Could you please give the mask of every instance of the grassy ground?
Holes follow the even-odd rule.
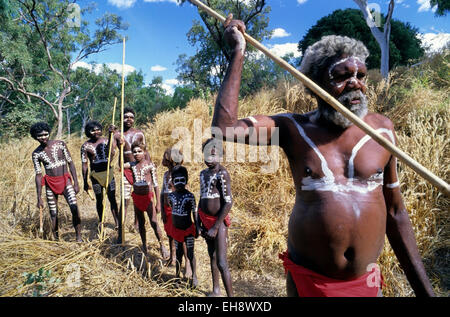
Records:
[[[113,218],[108,210],[106,216],[106,242],[100,243],[97,238],[97,216],[94,202],[84,193],[78,194],[78,202],[81,210],[83,243],[75,244],[70,212],[62,198],[60,202],[60,242],[38,238],[39,216],[36,206],[36,198],[31,153],[38,143],[29,137],[18,141],[0,145],[0,260],[1,296],[205,296],[211,289],[211,276],[205,242],[200,238],[195,241],[199,286],[196,291],[175,283],[175,268],[163,266],[155,236],[147,222],[149,254],[146,260],[140,250],[140,235],[129,231],[133,221],[132,213],[128,215],[125,247],[114,245]],[[286,249],[287,223],[294,201],[295,193],[286,159],[280,150],[279,166],[275,173],[260,174],[261,163],[224,162],[231,175],[235,201],[231,212],[232,222],[229,233],[229,259],[235,296],[285,296],[284,271],[277,254]],[[370,74],[368,95],[371,110],[385,114],[394,121],[400,148],[445,181],[450,182],[450,105],[449,98],[450,58],[448,53],[436,57],[412,69],[398,69],[391,73],[390,83],[379,82],[376,72]],[[404,164],[400,163],[399,170],[402,193],[411,218],[420,252],[437,296],[448,296],[450,287],[449,200]],[[212,100],[192,100],[187,108],[158,114],[152,122],[143,127],[150,153],[158,168],[158,180],[162,182],[163,168],[160,161],[166,148],[195,133],[204,133],[203,140],[207,138],[207,128],[211,121]],[[305,112],[314,108],[314,102],[304,94],[302,86],[284,83],[274,90],[264,90],[240,103],[240,116],[286,112]],[[387,240],[379,261],[387,286],[383,291],[384,296],[410,296],[414,295]],[[201,162],[201,150],[191,138],[191,162],[184,163],[190,172],[189,189],[199,198],[198,174],[205,167]],[[83,140],[73,134],[70,139],[65,139],[74,158],[79,178],[81,169],[79,150]],[[172,132],[178,127],[186,128],[177,136]],[[48,234],[48,208],[44,212]],[[252,148],[245,147],[247,155]]]

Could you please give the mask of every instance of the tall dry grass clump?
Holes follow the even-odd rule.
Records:
[[[139,238],[132,240],[126,248],[112,245],[113,228],[108,229],[109,239],[103,244],[97,241],[93,228],[86,243],[79,245],[69,242],[73,236],[69,210],[61,203],[62,226],[66,228],[64,243],[37,239],[38,214],[36,208],[34,177],[30,154],[37,145],[31,138],[0,145],[0,193],[0,275],[6,287],[0,291],[1,295],[28,296],[37,283],[24,286],[24,273],[38,272],[39,268],[50,270],[53,277],[67,281],[73,272],[66,268],[72,263],[79,263],[83,278],[79,288],[70,288],[65,283],[47,282],[46,291],[48,296],[204,296],[201,292],[174,287],[168,269],[159,264],[157,248],[153,248],[148,268],[139,249]],[[294,203],[295,191],[287,160],[279,147],[266,148],[269,157],[279,150],[279,166],[270,173],[264,173],[261,169],[273,161],[249,162],[249,157],[256,149],[250,146],[239,147],[233,143],[225,143],[223,164],[231,175],[234,204],[231,211],[232,224],[229,230],[229,261],[234,284],[240,296],[284,296],[284,270],[277,255],[286,249],[288,220]],[[393,120],[400,148],[445,181],[450,182],[449,123],[450,119],[448,71],[449,67],[449,54],[444,54],[417,67],[392,71],[390,82],[381,81],[375,74],[371,75],[368,93],[370,110],[385,114]],[[436,293],[442,296],[449,296],[449,236],[448,223],[449,200],[404,164],[398,163],[402,194],[414,228],[419,249]],[[158,167],[158,179],[161,183],[165,171],[161,163],[164,150],[171,146],[182,148],[189,173],[189,189],[199,200],[199,173],[204,167],[200,143],[210,137],[210,126],[215,97],[207,100],[197,99],[191,100],[186,108],[159,113],[143,128],[151,157]],[[239,111],[240,117],[258,114],[275,114],[285,112],[308,112],[315,108],[315,100],[304,92],[302,85],[284,81],[275,90],[264,90],[242,100]],[[387,285],[383,292],[385,296],[412,296],[413,292],[387,240],[379,261]],[[209,261],[203,241],[199,240],[196,245],[201,283],[210,280]],[[95,227],[97,219],[94,204],[84,193],[77,198],[84,211],[85,226]],[[80,175],[81,168],[79,150],[83,140],[72,137],[68,143]],[[230,157],[237,158],[238,148],[245,154],[243,162],[226,160]],[[255,294],[256,287],[262,289]],[[107,210],[110,222],[112,217]]]

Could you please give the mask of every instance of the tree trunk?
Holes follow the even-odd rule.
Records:
[[[391,27],[390,23],[392,16],[394,8],[394,0],[390,0],[389,7],[383,32],[381,32],[377,25],[373,22],[374,20],[368,4],[366,0],[353,0],[360,8],[366,20],[366,22],[370,29],[373,35],[380,47],[381,52],[380,69],[381,74],[384,79],[388,79],[389,75],[389,47]],[[382,14],[379,11],[378,14]]]

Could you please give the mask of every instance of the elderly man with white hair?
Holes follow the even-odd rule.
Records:
[[[238,98],[246,44],[242,33],[246,31],[243,21],[233,20],[226,25],[225,39],[232,51],[232,57],[216,101],[212,126],[221,130],[224,140],[244,141],[249,143],[257,137],[259,145],[272,144],[272,140],[279,139],[279,145],[284,151],[288,159],[296,191],[295,203],[289,220],[288,231],[287,252],[280,254],[287,276],[287,295],[304,297],[381,296],[383,281],[377,261],[383,247],[386,235],[409,281],[417,296],[435,296],[419,254],[413,230],[400,190],[396,158],[323,100],[317,96],[318,108],[312,112],[301,114],[289,113],[270,116],[259,115],[238,119]],[[368,112],[365,80],[367,72],[365,61],[369,54],[367,48],[359,41],[344,36],[326,36],[306,50],[302,60],[301,71],[308,76],[346,107],[393,143],[397,142],[392,122],[382,115]]]

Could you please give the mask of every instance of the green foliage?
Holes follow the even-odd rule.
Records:
[[[180,55],[176,63],[177,64],[178,80],[186,85],[190,85],[201,91],[201,94],[206,94],[210,91],[217,91],[224,77],[227,66],[231,58],[229,49],[223,39],[224,28],[220,22],[199,10],[201,21],[193,20],[193,25],[187,34],[187,37],[190,44],[197,47],[197,53],[193,56],[189,57],[184,54]],[[233,14],[233,18],[241,20],[246,24],[246,32],[258,41],[265,39],[270,38],[271,33],[268,29],[270,7],[266,5],[266,0],[233,1],[219,0],[205,0],[203,2],[223,16],[228,16],[229,12]],[[245,67],[243,76],[249,79],[258,80],[254,73],[257,69],[257,63],[254,58],[255,64]],[[255,91],[251,86],[261,86],[260,84],[242,80],[241,93],[244,95]],[[255,49],[249,45],[247,47],[247,55],[254,53]],[[252,62],[250,60],[246,60],[247,64]]]
[[[448,0],[430,0],[430,5],[433,7],[437,5],[437,9],[435,13],[436,16],[443,16],[447,14],[450,10],[450,1]]]
[[[54,286],[56,284],[61,283],[61,280],[52,276],[51,270],[45,270],[41,267],[37,272],[33,273],[23,273],[22,276],[26,278],[22,286],[33,285],[33,290],[32,297],[39,297],[43,296],[50,286]]]
[[[346,9],[344,10],[337,10],[329,15],[322,18],[312,27],[308,31],[299,43],[298,48],[304,53],[307,47],[319,40],[326,35],[342,35],[354,38],[363,42],[371,53],[366,62],[369,69],[380,67],[381,51],[366,22],[361,11],[357,9]],[[421,46],[421,42],[416,36],[418,29],[407,23],[392,19],[391,24],[390,50],[389,63],[390,69],[396,66],[410,64],[418,60],[424,54],[424,50]],[[385,17],[382,15],[382,23],[384,26]]]
[[[70,23],[75,10],[72,2],[67,0],[60,1],[56,0],[34,1],[30,0],[20,1],[1,0],[7,8],[0,16],[2,27],[0,31],[0,80],[5,89],[0,92],[0,100],[20,108],[22,104],[32,102],[44,112],[51,112],[56,119],[58,134],[62,129],[62,117],[63,109],[72,106],[66,99],[72,92],[73,87],[71,79],[73,71],[73,65],[91,55],[104,50],[109,46],[121,41],[120,31],[127,28],[120,17],[110,14],[106,14],[97,20],[95,32],[91,36],[87,21],[83,20],[79,23]],[[80,11],[81,16],[92,11],[93,7],[89,6]]]

